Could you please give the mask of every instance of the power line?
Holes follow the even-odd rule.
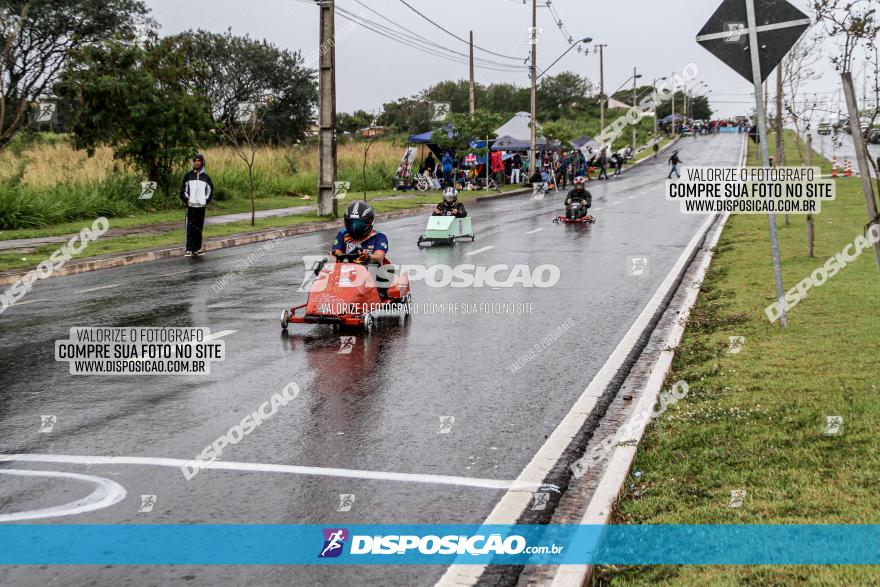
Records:
[[[337,10],[342,17],[364,28],[398,43],[405,45],[441,59],[460,64],[468,64],[466,56],[460,58],[456,55],[465,55],[446,48],[439,47],[434,43],[412,35],[403,35],[398,31],[394,31],[385,26],[350,12],[337,6]],[[475,67],[489,70],[507,72],[525,72],[525,67],[519,67],[493,62],[488,62],[483,63],[475,63]],[[442,55],[438,50],[448,51],[455,55]]]
[[[449,35],[463,43],[470,44],[470,41],[458,36],[425,15],[411,5],[405,0],[398,0],[422,18]],[[474,48],[493,55],[504,58],[518,61],[522,61],[522,57],[516,57],[499,53],[474,45]]]
[[[358,4],[393,25],[394,29],[368,19],[360,15],[356,15],[350,11],[338,8],[346,13],[381,29],[389,35],[399,35],[413,42],[433,46],[436,50],[448,52],[464,58],[470,58],[467,53],[456,51],[417,34],[406,27],[371,8],[359,0],[353,0]],[[475,57],[475,64],[484,64],[490,66],[496,66],[506,68],[511,68],[511,70],[520,70],[510,64],[477,57]]]

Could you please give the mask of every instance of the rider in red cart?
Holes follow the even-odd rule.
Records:
[[[332,253],[336,258],[355,255],[354,262],[361,264],[374,263],[381,265],[386,263],[385,257],[388,250],[388,240],[385,234],[374,230],[373,226],[375,215],[371,206],[364,202],[358,201],[351,204],[347,209],[344,216],[345,228],[339,231],[333,243]]]
[[[578,220],[588,215],[588,211],[592,203],[592,196],[590,192],[585,189],[586,178],[582,176],[574,178],[574,189],[570,190],[565,200],[566,212],[566,218],[569,220]],[[575,201],[579,202],[581,207],[578,211],[578,217],[574,217],[574,213],[570,207]]]
[[[358,201],[353,203],[347,208],[344,218],[345,228],[339,231],[333,243],[332,253],[336,259],[354,256],[353,263],[378,265],[382,268],[374,276],[379,295],[383,298],[387,297],[388,289],[393,281],[394,268],[386,258],[388,247],[388,240],[385,234],[374,230],[373,226],[375,215],[371,206],[364,202]]]

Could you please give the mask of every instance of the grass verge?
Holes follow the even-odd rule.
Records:
[[[91,243],[76,259],[157,247],[183,245],[183,214],[182,210],[150,215],[150,219],[160,218],[159,222],[180,222],[180,230],[150,232],[134,235],[101,238]],[[205,238],[211,238],[274,228],[282,228],[306,223],[327,220],[314,214],[257,219],[255,226],[251,226],[250,221],[206,226]],[[440,192],[409,192],[410,197],[391,200],[375,200],[388,194],[403,195],[399,192],[381,191],[368,193],[368,197],[377,213],[414,208],[439,202]],[[51,244],[37,247],[25,254],[0,251],[0,271],[33,267],[49,257],[61,245]],[[28,238],[42,236],[73,234],[91,223],[82,221],[69,223],[44,230],[14,231],[18,236],[10,236],[11,231],[0,233],[1,238]],[[150,224],[143,217],[109,218],[111,228],[128,228]],[[494,193],[483,191],[462,191],[459,196],[461,201],[467,202]],[[363,196],[349,191],[348,197],[340,202],[340,209]],[[303,204],[291,203],[292,198],[286,198],[277,208],[308,204],[308,201],[294,200]],[[520,190],[520,186],[505,186],[504,191]],[[227,209],[222,209],[222,214],[248,210]]]
[[[880,522],[880,500],[875,485],[880,464],[880,440],[875,432],[880,410],[880,315],[872,311],[880,286],[880,277],[871,248],[822,286],[814,289],[790,312],[787,330],[770,324],[762,310],[775,298],[766,215],[732,216],[721,238],[666,384],[683,379],[690,385],[690,394],[649,427],[638,453],[626,485],[615,522],[633,524],[867,524]],[[643,566],[629,567],[599,566],[593,580],[598,585],[864,585],[880,583],[880,568],[864,566],[812,567]],[[810,274],[860,234],[868,216],[858,178],[837,180],[837,201],[825,204],[816,219],[816,258],[807,257],[805,216],[791,216],[789,226],[778,216],[784,280],[788,289]],[[825,435],[826,416],[843,416],[842,435]],[[788,166],[801,164],[792,136],[787,137],[786,151]],[[728,354],[729,336],[745,336],[742,353]],[[741,508],[728,508],[731,490],[747,491]]]

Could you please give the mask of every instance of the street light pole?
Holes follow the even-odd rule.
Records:
[[[335,184],[337,177],[337,149],[335,133],[336,119],[335,62],[335,26],[334,17],[335,13],[334,0],[324,0],[319,2],[320,12],[320,45],[321,49],[319,63],[319,112],[318,116],[319,134],[318,197],[318,214],[322,216],[331,215],[337,217],[337,201],[335,197]]]
[[[605,126],[605,106],[604,83],[604,49],[608,44],[600,44],[596,46],[599,48],[600,64],[600,93],[599,97],[600,103],[600,133],[604,132]]]
[[[536,101],[537,79],[537,0],[532,0],[532,27],[530,41],[532,45],[531,50],[531,65],[530,69],[531,79],[531,89],[530,102],[531,108],[530,151],[530,160],[529,173],[530,177],[534,174],[536,167],[536,160],[537,156],[536,147],[537,134],[536,127]]]
[[[633,101],[632,106],[635,110],[636,106],[637,95],[636,97],[637,88],[636,83],[638,78],[642,76],[637,75],[637,69],[638,68],[634,67],[633,82]],[[636,129],[636,125],[632,125],[632,136],[631,147],[634,153],[636,147],[637,136]]]

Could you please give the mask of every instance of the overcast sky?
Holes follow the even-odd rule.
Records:
[[[593,37],[595,43],[607,44],[605,51],[606,90],[609,94],[631,77],[634,65],[648,79],[680,72],[690,61],[698,64],[700,76],[714,92],[709,96],[718,116],[749,114],[752,86],[696,43],[693,39],[718,6],[721,0],[616,0],[610,3],[587,0],[553,0],[552,5],[573,38]],[[458,64],[398,43],[337,17],[337,110],[349,112],[358,108],[378,112],[384,102],[412,95],[439,80],[468,78],[467,64]],[[236,34],[246,34],[313,57],[318,45],[318,7],[308,0],[158,0],[147,0],[164,36],[196,27],[221,32],[229,28]],[[465,39],[472,28],[476,45],[497,53],[525,58],[528,54],[527,35],[531,17],[531,8],[520,0],[406,0],[410,5],[453,33]],[[445,47],[467,53],[467,45],[435,27],[408,8],[401,0],[360,0],[364,4],[406,30]],[[552,12],[539,1],[538,22],[544,33],[538,45],[538,69],[546,67],[569,46],[564,34],[556,26]],[[550,73],[571,70],[587,77],[598,87],[599,56],[571,51]],[[476,75],[479,83],[506,82],[528,85],[528,71],[512,72],[477,69]],[[809,87],[810,92],[823,92],[834,99],[840,81],[824,58],[822,62],[823,78]],[[354,0],[337,0],[337,6],[392,26]],[[523,63],[478,51],[476,56],[507,64]],[[806,12],[807,0],[791,0]]]

